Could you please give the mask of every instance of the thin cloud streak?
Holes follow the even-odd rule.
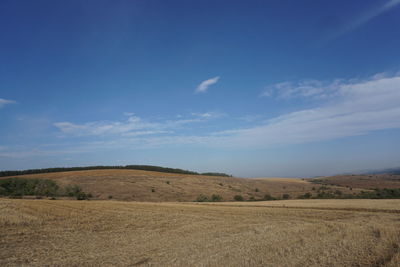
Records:
[[[380,15],[394,8],[398,5],[400,4],[400,0],[391,0],[389,1],[378,8],[370,10],[357,17],[350,22],[345,26],[330,35],[329,39],[332,40],[337,38],[349,32],[353,31],[367,23],[371,20]]]
[[[2,98],[0,98],[0,108],[1,108],[9,104],[13,104],[17,102],[16,101],[4,99]]]
[[[127,120],[121,121],[101,121],[89,122],[81,124],[78,124],[70,122],[59,122],[52,124],[66,136],[129,136],[150,135],[170,133],[175,129],[179,129],[185,125],[193,123],[205,122],[207,120],[217,116],[218,114],[210,112],[206,113],[193,113],[191,118],[172,120],[168,120],[161,122],[152,122],[146,121],[137,116],[130,116]]]
[[[203,93],[207,92],[208,88],[212,85],[217,83],[219,81],[220,77],[218,76],[215,77],[204,81],[199,84],[195,91],[195,93]]]

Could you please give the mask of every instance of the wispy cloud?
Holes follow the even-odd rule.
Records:
[[[265,124],[250,128],[222,132],[221,135],[229,136],[229,142],[237,144],[261,146],[276,144],[287,144],[311,142],[365,134],[378,130],[400,128],[400,105],[400,76],[384,77],[380,74],[367,80],[361,81],[343,81],[339,83],[333,82],[321,87],[315,87],[320,89],[316,95],[324,95],[326,90],[335,96],[331,101],[316,108],[301,110],[279,116],[270,120]],[[295,92],[302,92],[302,90],[295,90]]]
[[[216,83],[217,83],[220,78],[219,76],[212,78],[204,81],[200,83],[197,87],[195,91],[195,93],[203,93],[207,92],[208,88],[212,85]]]
[[[252,126],[245,127],[243,123],[236,128],[220,126],[221,128],[210,127],[213,116],[211,112],[195,113],[172,120],[154,121],[149,121],[133,116],[121,121],[97,122],[91,122],[80,124],[68,122],[59,122],[54,124],[64,136],[62,143],[63,147],[52,146],[52,148],[30,149],[28,155],[48,153],[58,153],[65,148],[65,153],[77,153],[81,151],[94,152],[117,149],[143,149],[156,147],[183,146],[238,148],[264,148],[276,145],[285,145],[315,142],[368,134],[375,131],[391,129],[400,129],[400,75],[389,76],[380,74],[363,80],[344,80],[328,82],[324,81],[313,81],[312,86],[320,89],[319,93],[309,94],[297,89],[291,96],[300,97],[304,95],[323,95],[325,91],[329,91],[331,96],[328,101],[323,101],[315,108],[302,109],[277,116],[266,121],[259,119],[253,121]],[[15,151],[12,147],[0,148],[0,156],[12,156]],[[69,136],[75,137],[84,136],[96,136],[96,139],[68,139]],[[233,118],[235,122],[227,125],[236,125],[238,120]],[[218,120],[212,126],[220,125]],[[17,154],[22,156],[20,148]],[[300,83],[290,83],[296,85]]]
[[[291,82],[287,81],[268,86],[264,90],[260,95],[262,97],[273,97],[282,99],[295,98],[326,98],[335,96],[338,92],[338,90],[342,84],[342,80],[335,80],[332,82],[327,82],[316,80],[302,80],[304,81]]]
[[[137,116],[131,115],[134,113],[124,114],[129,117],[125,120],[117,121],[96,121],[79,124],[70,122],[57,122],[53,125],[60,130],[65,136],[104,136],[109,135],[132,136],[152,135],[159,134],[170,133],[177,129],[179,129],[184,125],[193,123],[204,122],[211,118],[217,117],[220,114],[211,112],[207,112],[205,113],[192,113],[190,117],[184,118],[180,117],[179,119],[171,120],[165,120],[160,122],[156,121],[147,121]]]
[[[360,27],[367,23],[371,20],[380,15],[392,9],[398,5],[400,4],[400,0],[390,0],[376,8],[369,10],[354,18],[344,26],[338,30],[332,33],[329,39],[335,39],[342,35],[355,30]],[[377,3],[381,3],[383,1],[377,1]]]
[[[296,92],[288,95],[322,96],[327,90],[333,97],[326,103],[322,103],[317,108],[305,109],[281,115],[248,128],[236,129],[228,129],[217,132],[205,132],[195,135],[188,133],[172,131],[180,125],[197,122],[205,121],[213,115],[206,113],[191,114],[199,118],[173,120],[160,123],[152,123],[144,122],[135,117],[124,123],[112,123],[106,124],[92,123],[80,125],[61,124],[58,125],[63,132],[68,132],[76,130],[96,134],[106,131],[124,133],[122,136],[141,136],[140,138],[119,140],[123,143],[140,144],[149,146],[171,144],[181,144],[233,147],[266,147],[277,144],[294,144],[312,142],[366,134],[378,130],[400,128],[400,106],[400,76],[385,77],[381,75],[377,75],[365,80],[341,80],[340,84],[337,80],[330,83],[313,81],[313,87],[320,88],[317,94],[309,94],[310,89],[289,89]],[[168,134],[155,136],[145,135],[146,131],[167,131]],[[135,134],[135,129],[139,129],[145,134]]]
[[[4,99],[0,98],[0,108],[1,108],[9,104],[17,103],[15,101],[11,100]]]
[[[207,119],[214,118],[218,118],[224,116],[225,114],[221,112],[212,111],[212,112],[197,113],[195,112],[190,114],[196,117]]]

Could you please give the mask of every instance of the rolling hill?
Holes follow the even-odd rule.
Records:
[[[302,179],[290,178],[241,178],[171,173],[138,170],[116,169],[101,169],[99,170],[90,170],[46,173],[23,175],[17,176],[17,178],[38,178],[49,179],[55,181],[62,187],[70,185],[77,185],[81,187],[84,192],[92,194],[95,199],[111,199],[131,201],[152,201],[156,202],[167,201],[195,201],[200,195],[209,196],[213,194],[222,196],[223,200],[232,201],[235,195],[241,195],[245,200],[249,200],[250,198],[261,199],[267,194],[280,199],[284,194],[288,194],[290,198],[296,198],[306,193],[316,194],[318,186]],[[338,186],[330,186],[327,190],[333,191],[340,190],[344,193],[349,194],[355,194],[359,190]],[[5,176],[0,179],[6,179]]]

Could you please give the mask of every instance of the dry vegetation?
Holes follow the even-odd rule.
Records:
[[[235,195],[241,195],[246,201],[252,197],[256,199],[261,199],[267,194],[280,198],[284,194],[289,194],[291,198],[295,198],[308,192],[316,194],[316,190],[319,186],[300,179],[288,178],[264,178],[252,179],[225,177],[194,175],[177,174],[135,170],[124,170],[113,169],[109,170],[95,170],[49,173],[16,176],[22,178],[37,178],[50,179],[55,181],[62,187],[69,185],[79,185],[85,193],[90,193],[94,198],[101,199],[108,199],[111,197],[114,199],[130,201],[194,201],[200,195],[204,195],[208,196],[215,194],[222,196],[224,200],[231,201]],[[330,186],[328,191],[334,191],[338,189],[347,194],[356,194],[360,190],[336,186]]]
[[[400,175],[390,174],[377,174],[375,175],[341,175],[328,177],[324,177],[311,179],[306,179],[309,181],[315,181],[319,182],[323,184],[333,185],[345,187],[359,188],[366,189],[373,189],[377,188],[381,189],[388,188],[400,188]]]
[[[400,266],[399,244],[400,240],[400,200],[292,200],[288,201],[204,204],[196,203],[146,203],[111,201],[21,200],[1,199],[0,204],[0,266],[189,266],[392,266]]]

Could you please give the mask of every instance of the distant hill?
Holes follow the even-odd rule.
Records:
[[[127,165],[125,166],[97,166],[75,167],[64,167],[46,168],[38,169],[18,170],[0,171],[0,177],[11,176],[23,175],[30,174],[51,173],[56,172],[79,171],[89,170],[120,169],[124,169],[143,170],[160,172],[173,173],[185,174],[198,175],[200,174],[210,176],[224,176],[229,177],[232,176],[224,173],[214,172],[200,173],[192,171],[185,170],[177,168],[172,168],[156,166],[148,165]]]
[[[297,198],[301,195],[308,193],[317,194],[318,190],[318,186],[303,180],[294,178],[238,178],[222,176],[211,176],[176,173],[160,172],[125,169],[101,169],[97,170],[92,170],[42,173],[17,176],[23,178],[34,178],[49,179],[55,181],[61,187],[65,187],[71,185],[78,185],[84,192],[89,193],[96,199],[110,199],[134,201],[194,201],[200,196],[204,196],[210,198],[213,194],[221,196],[223,200],[232,201],[234,197],[240,195],[245,200],[261,200],[268,194],[276,198],[282,198],[285,193],[291,198]],[[344,193],[355,194],[356,190],[352,191],[346,188],[334,186],[327,190],[333,191],[340,190]]]
[[[361,174],[391,174],[400,175],[400,167],[396,168],[390,168],[378,170],[373,170],[364,172]]]
[[[343,175],[339,175],[328,177],[311,178],[306,180],[316,184],[329,185],[342,186],[342,187],[366,189],[372,189],[379,188],[377,189],[392,188],[400,188],[400,175],[396,174],[390,174],[387,173],[383,174],[361,174]]]

